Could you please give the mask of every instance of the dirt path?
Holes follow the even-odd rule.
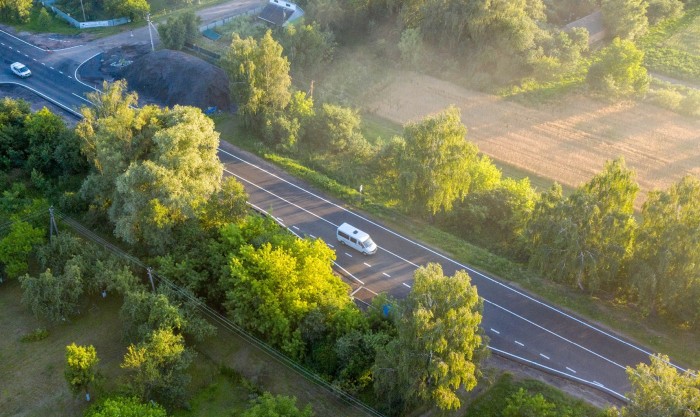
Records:
[[[481,151],[496,160],[570,186],[576,186],[588,180],[604,166],[605,161],[621,156],[625,158],[628,166],[634,169],[643,192],[637,202],[639,209],[647,191],[667,187],[689,173],[700,177],[700,120],[687,118],[647,104],[630,102],[610,104],[596,101],[580,95],[568,96],[558,102],[537,107],[529,107],[494,96],[465,89],[432,77],[410,73],[401,73],[389,84],[367,101],[369,110],[383,117],[399,123],[415,120],[453,105],[461,109],[463,123],[469,128],[468,139],[476,143]]]

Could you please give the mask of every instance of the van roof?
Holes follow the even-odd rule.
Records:
[[[343,223],[338,227],[338,231],[344,232],[350,236],[354,237],[360,241],[366,240],[370,236],[368,234],[362,231],[347,223]]]

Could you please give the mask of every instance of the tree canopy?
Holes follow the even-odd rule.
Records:
[[[459,408],[461,403],[456,394],[456,389],[463,388],[469,391],[475,387],[479,373],[479,362],[483,358],[486,341],[480,326],[482,318],[482,302],[467,273],[461,270],[451,277],[444,275],[439,264],[429,264],[415,271],[413,286],[405,302],[398,324],[398,338],[389,343],[374,367],[375,389],[380,396],[397,396],[409,404],[420,402],[433,404],[444,410]]]
[[[180,106],[163,109],[150,105],[139,109],[131,107],[138,101],[135,94],[126,92],[126,82],[118,81],[111,85],[105,85],[105,94],[91,96],[96,108],[83,108],[84,120],[78,125],[77,130],[82,140],[82,150],[92,165],[92,171],[82,185],[81,194],[98,214],[105,214],[114,225],[114,234],[130,244],[142,244],[161,253],[173,240],[173,230],[190,219],[196,219],[198,210],[220,189],[223,169],[217,154],[219,139],[212,121],[197,108]]]
[[[669,357],[662,355],[652,355],[650,364],[639,364],[636,368],[627,367],[627,374],[632,386],[632,391],[628,393],[629,403],[619,410],[615,409],[609,410],[608,415],[623,417],[644,417],[653,416],[676,417],[696,417],[700,412],[700,372],[691,370],[682,373],[675,367],[669,363]]]
[[[291,84],[291,79],[289,75],[290,63],[282,54],[282,46],[272,38],[272,32],[268,30],[262,38],[258,41],[250,37],[242,39],[235,33],[230,47],[222,61],[222,66],[229,75],[230,85],[232,98],[239,104],[239,110],[249,125],[257,128],[261,127],[260,122],[265,118],[283,110],[289,103],[291,96],[290,88]]]
[[[478,151],[475,145],[466,141],[467,130],[461,122],[459,110],[454,106],[436,115],[429,116],[419,122],[407,124],[404,128],[404,138],[406,143],[402,159],[397,163],[400,165],[399,190],[408,204],[422,212],[434,214],[441,210],[449,211],[455,201],[464,197],[469,190],[472,180],[471,168],[478,160]]]
[[[186,387],[191,377],[186,371],[193,359],[193,353],[185,347],[183,335],[175,334],[169,328],[153,331],[146,340],[136,345],[130,344],[120,367],[130,372],[130,387],[134,394],[144,401],[153,400],[169,408],[179,407],[184,404],[186,396]]]
[[[589,85],[595,89],[613,98],[620,98],[644,95],[648,89],[650,80],[646,69],[643,65],[644,52],[636,47],[632,41],[615,38],[612,43],[602,50],[598,59],[590,66],[587,78]]]
[[[639,301],[647,311],[657,312],[671,316],[692,326],[700,325],[700,241],[697,234],[700,229],[700,180],[691,176],[687,176],[666,191],[655,191],[650,193],[642,209],[641,223],[637,235],[634,256],[630,263],[630,276],[633,284],[639,292]]]
[[[66,347],[66,367],[64,372],[64,376],[72,392],[76,394],[84,391],[87,392],[89,384],[93,382],[97,372],[96,367],[99,361],[95,348],[92,345],[80,346],[73,343]]]
[[[633,172],[627,169],[622,158],[608,163],[603,171],[568,197],[564,198],[560,187],[556,185],[542,195],[534,209],[532,217],[527,227],[526,237],[531,253],[530,264],[545,276],[557,281],[562,281],[590,291],[615,288],[623,266],[631,254],[635,227],[633,204],[639,187],[633,180]]]

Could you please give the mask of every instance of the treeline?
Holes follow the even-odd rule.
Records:
[[[676,17],[681,13],[686,2],[679,0],[566,0],[562,1],[528,0],[497,2],[482,0],[457,0],[443,1],[421,0],[386,1],[380,0],[357,3],[340,0],[309,0],[300,2],[310,20],[317,22],[322,29],[331,31],[340,43],[349,43],[368,36],[386,36],[385,32],[374,31],[387,26],[400,33],[391,58],[400,58],[404,63],[422,71],[439,70],[436,61],[459,67],[462,79],[482,88],[525,79],[533,79],[538,82],[547,82],[560,79],[583,65],[582,59],[588,52],[588,34],[585,29],[561,30],[566,24],[592,12],[599,6],[603,11],[604,23],[610,38],[618,37],[626,41],[644,33],[649,25],[669,17]]]
[[[2,276],[20,280],[24,302],[39,319],[54,325],[78,316],[86,300],[108,295],[122,297],[123,338],[129,345],[120,366],[128,373],[115,391],[128,397],[101,398],[101,407],[139,407],[153,400],[170,411],[186,405],[189,366],[195,355],[194,345],[212,334],[213,327],[198,316],[196,299],[227,315],[231,321],[349,393],[369,398],[373,405],[393,415],[423,404],[451,410],[460,406],[457,389],[473,389],[480,374],[480,362],[486,354],[486,341],[480,328],[482,303],[466,272],[446,278],[437,264],[418,269],[413,290],[406,300],[397,301],[381,294],[364,313],[350,298],[350,287],[332,272],[335,253],[321,239],[297,239],[271,219],[248,212],[244,188],[232,177],[222,178],[222,166],[217,156],[218,138],[211,120],[194,107],[134,107],[138,96],[127,92],[125,82],[117,82],[88,97],[96,106],[82,109],[84,119],[71,131],[46,110],[31,115],[25,103],[4,99],[0,108],[1,149],[6,165],[16,169],[2,179],[4,213],[14,213],[3,229],[0,242],[0,264]],[[113,234],[133,252],[155,266],[156,293],[140,277],[144,274],[124,258],[110,255],[63,231],[47,242],[45,216],[34,218],[48,206],[47,201],[22,198],[31,193],[44,194],[62,210],[75,213],[96,229]],[[95,376],[98,352],[89,346],[68,346],[66,378],[74,393],[87,392]],[[40,147],[32,139],[18,140],[29,132],[44,132],[52,124],[35,122],[39,116],[55,121],[59,127],[47,130],[56,137],[43,135]],[[76,169],[58,163],[65,154],[76,156]],[[166,278],[177,287],[162,284]]]

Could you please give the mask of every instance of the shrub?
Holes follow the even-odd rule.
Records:
[[[20,342],[34,342],[43,340],[49,337],[49,333],[47,329],[42,328],[38,328],[33,331],[21,337]]]
[[[697,117],[700,116],[700,92],[696,91],[690,91],[687,95],[682,101],[680,105],[680,111],[684,114]]]
[[[681,103],[684,99],[684,96],[679,92],[675,90],[671,89],[662,89],[660,90],[656,90],[652,92],[651,100],[653,102],[661,107],[674,111],[678,110],[681,105]]]

